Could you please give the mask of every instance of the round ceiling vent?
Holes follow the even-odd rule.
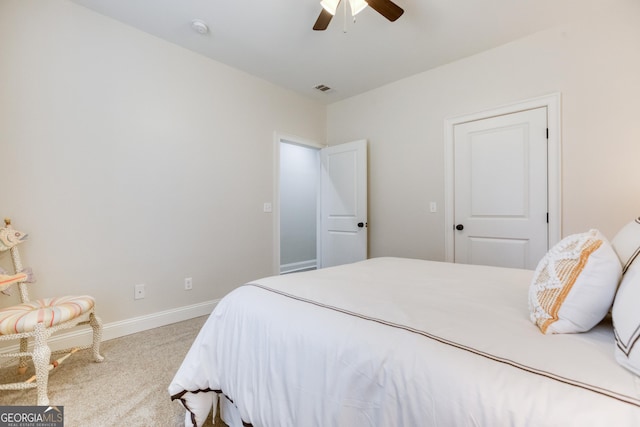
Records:
[[[206,23],[201,20],[196,19],[191,22],[191,27],[192,29],[200,34],[206,34],[210,31]]]

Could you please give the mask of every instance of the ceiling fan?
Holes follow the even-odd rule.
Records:
[[[352,16],[356,15],[364,9],[367,5],[371,7],[390,21],[392,22],[398,19],[405,11],[390,0],[347,0],[351,9]],[[339,5],[341,0],[321,0],[321,4],[323,8],[314,25],[313,30],[321,31],[327,28]],[[345,8],[346,11],[346,3]]]

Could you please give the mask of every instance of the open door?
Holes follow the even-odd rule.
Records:
[[[368,237],[367,224],[367,140],[359,140],[322,149],[320,153],[321,163],[321,196],[319,244],[320,262],[320,267],[326,267],[361,261],[367,258]]]

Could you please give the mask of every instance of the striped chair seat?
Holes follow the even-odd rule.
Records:
[[[70,320],[82,315],[92,310],[95,304],[94,298],[87,296],[64,296],[66,297],[46,298],[20,304],[5,308],[0,310],[0,335],[6,335],[29,332],[33,331],[37,323],[44,323],[46,327],[52,327]]]

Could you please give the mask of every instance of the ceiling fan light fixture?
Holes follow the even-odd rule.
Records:
[[[355,16],[363,10],[368,6],[368,3],[364,0],[349,0],[350,8],[351,8],[352,16]]]
[[[391,0],[344,0],[343,8],[345,19],[345,27],[344,32],[346,32],[347,10],[347,1],[355,22],[355,16],[365,8],[369,6],[388,20],[392,22],[396,21],[405,11]],[[322,31],[326,30],[336,12],[338,6],[341,0],[320,0],[322,9],[313,27],[313,31]]]
[[[321,0],[320,3],[323,8],[329,13],[332,15],[335,15],[337,9],[338,3],[339,5],[340,0]]]

